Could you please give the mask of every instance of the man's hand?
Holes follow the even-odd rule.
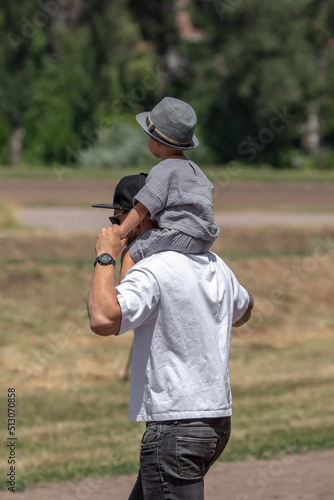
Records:
[[[102,228],[96,239],[95,248],[96,254],[97,256],[103,253],[110,253],[115,260],[120,252],[126,240],[121,240],[120,235],[120,226],[115,224],[107,228]]]
[[[113,265],[107,266],[101,266],[99,265],[95,267],[89,293],[88,302],[88,312],[90,319],[90,325],[93,332],[101,336],[116,335],[120,329],[122,315],[120,306],[117,299],[117,293],[114,283],[114,274],[115,270]],[[120,228],[117,224],[107,228],[102,228],[96,239],[95,249],[97,254],[108,253],[115,259],[122,249],[122,242],[120,238]]]

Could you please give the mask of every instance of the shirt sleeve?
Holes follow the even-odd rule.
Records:
[[[241,285],[239,283],[234,274],[231,272],[232,276],[233,290],[233,302],[234,306],[233,311],[233,318],[232,323],[234,323],[241,319],[248,307],[250,301],[250,297],[246,289]]]
[[[134,266],[126,275],[119,286],[116,287],[117,293],[117,299],[122,311],[122,319],[119,334],[120,334],[138,327],[153,319],[157,313],[157,308],[160,298],[160,290],[157,282],[153,274],[148,270]]]
[[[133,199],[134,203],[139,202],[143,204],[148,210],[152,218],[166,207],[170,181],[167,169],[164,169],[162,164],[159,164],[152,168],[148,175],[144,186]]]

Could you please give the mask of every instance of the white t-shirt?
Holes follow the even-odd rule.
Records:
[[[211,252],[204,254],[192,255],[166,251],[142,260],[131,269],[118,287],[118,300],[123,315],[119,335],[134,328],[134,339],[130,386],[129,419],[136,421],[167,420],[197,418],[210,418],[228,416],[232,414],[232,402],[229,377],[228,363],[232,324],[242,317],[249,305],[249,296],[229,268],[218,256]]]

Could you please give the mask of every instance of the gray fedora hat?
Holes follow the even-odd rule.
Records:
[[[195,112],[191,106],[183,101],[172,97],[165,97],[153,108],[151,112],[144,112],[137,115],[136,120],[146,133],[158,142],[165,146],[173,149],[188,150],[193,149],[198,146],[199,142],[195,136],[194,132],[197,122],[197,117]]]

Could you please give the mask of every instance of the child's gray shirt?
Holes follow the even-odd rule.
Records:
[[[157,223],[160,228],[176,229],[190,236],[208,241],[215,240],[219,233],[219,228],[214,219],[213,212],[212,195],[213,187],[211,183],[199,167],[193,162],[185,158],[180,159],[167,159],[154,166],[149,173],[144,187],[140,190],[134,198],[134,203],[141,202],[149,211],[150,218]]]

